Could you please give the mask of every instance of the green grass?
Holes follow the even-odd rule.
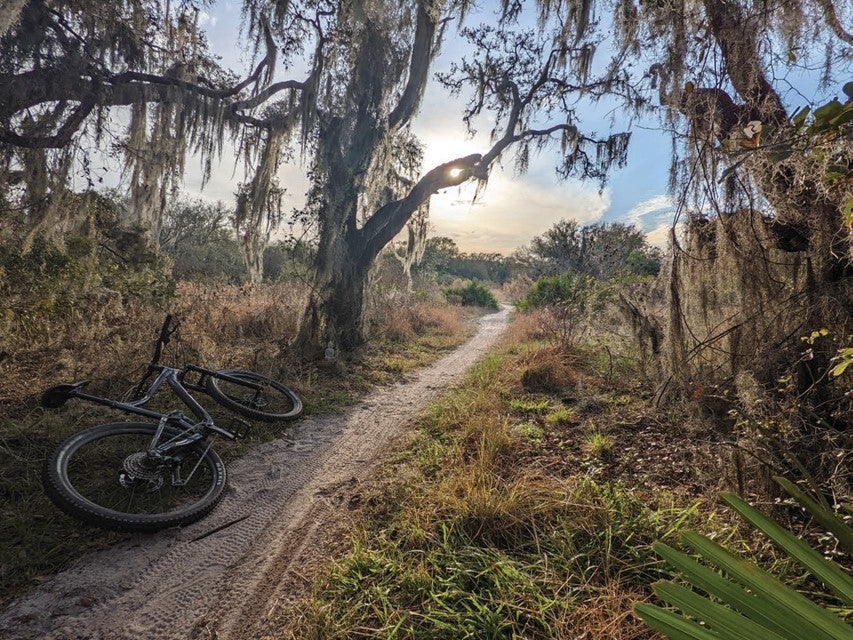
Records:
[[[541,426],[540,426],[534,422],[524,422],[513,427],[513,432],[523,439],[538,442],[542,441],[545,435],[545,433]]]
[[[465,384],[447,394],[422,418],[411,446],[395,457],[360,525],[350,532],[351,551],[341,556],[318,580],[312,596],[280,617],[291,622],[282,632],[287,638],[408,638],[416,640],[447,638],[523,638],[531,640],[576,637],[635,638],[642,628],[629,616],[632,603],[650,596],[650,584],[662,574],[651,546],[656,539],[673,540],[685,526],[704,527],[695,505],[664,494],[642,496],[617,482],[599,482],[581,475],[571,478],[551,477],[536,466],[519,463],[519,451],[536,450],[545,434],[536,420],[511,425],[505,417],[512,411],[545,416],[551,400],[512,397],[506,391],[517,387],[519,348],[508,347],[483,359],[470,373]],[[554,423],[571,418],[571,411],[552,410]]]
[[[593,430],[583,435],[582,441],[582,449],[590,456],[599,458],[608,456],[612,453],[617,441],[613,436],[605,434],[597,430]]]
[[[565,407],[559,407],[550,411],[546,414],[544,419],[549,425],[560,426],[571,424],[576,421],[576,412],[573,408]]]
[[[547,413],[551,406],[551,399],[512,398],[509,403],[509,407],[512,411],[540,415]]]

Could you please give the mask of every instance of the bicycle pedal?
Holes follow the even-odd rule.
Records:
[[[251,428],[251,423],[238,417],[232,417],[231,419],[230,430],[233,432],[236,439],[241,439],[246,437],[247,433]]]

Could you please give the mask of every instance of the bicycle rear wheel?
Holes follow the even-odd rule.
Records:
[[[265,421],[293,420],[301,415],[303,408],[302,400],[297,394],[282,384],[265,376],[253,372],[236,370],[224,370],[216,372],[233,379],[229,380],[217,375],[209,375],[206,380],[206,389],[210,396],[225,407],[249,418]]]
[[[59,508],[72,516],[90,524],[119,531],[142,532],[189,524],[208,514],[221,500],[226,483],[225,466],[208,442],[197,442],[167,453],[169,461],[153,461],[146,455],[157,426],[149,423],[112,423],[92,427],[73,435],[58,446],[44,468],[43,481],[47,495]],[[166,428],[161,444],[181,436],[177,430]]]

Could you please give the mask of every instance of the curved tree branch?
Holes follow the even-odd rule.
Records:
[[[853,44],[853,34],[845,30],[839,20],[832,0],[815,0],[823,11],[827,23],[838,37],[849,44]]]
[[[787,115],[780,97],[768,80],[759,63],[760,59],[756,41],[757,28],[745,16],[742,5],[736,2],[715,0],[704,0],[705,11],[708,17],[712,33],[725,59],[727,73],[739,95],[755,112],[755,118],[767,122],[782,123],[786,121]]]
[[[226,89],[215,89],[176,78],[140,72],[125,72],[106,78],[92,77],[91,69],[80,64],[31,70],[18,74],[0,75],[0,120],[8,120],[29,108],[50,102],[75,101],[82,104],[55,135],[39,137],[23,136],[6,128],[0,135],[5,143],[28,148],[54,148],[66,145],[96,106],[117,106],[143,102],[179,102],[190,93],[214,100],[225,100],[234,94],[235,88],[249,86],[262,72],[266,62],[258,65],[252,75],[240,84]],[[258,106],[279,92],[287,90],[305,90],[306,82],[291,80],[273,84],[252,98],[234,101],[227,105],[226,119],[256,127],[269,128],[273,123],[268,119],[261,119],[239,112]]]
[[[269,86],[251,98],[235,102],[229,105],[229,111],[234,112],[246,109],[252,109],[264,103],[274,95],[282,91],[295,89],[304,90],[307,85],[306,81],[287,80],[275,83]]]
[[[480,154],[471,154],[439,165],[428,172],[416,183],[404,198],[388,203],[375,212],[358,233],[361,243],[361,256],[368,261],[373,259],[402,229],[417,209],[435,193],[441,189],[457,186],[478,175],[477,170],[483,158]]]
[[[434,44],[436,32],[436,22],[424,6],[424,2],[420,2],[418,6],[416,32],[410,60],[410,65],[407,83],[398,103],[389,116],[389,125],[393,130],[410,121],[416,111],[421,99],[427,81],[430,64],[437,48]]]
[[[68,145],[76,132],[95,107],[95,102],[92,96],[88,96],[62,125],[53,136],[23,136],[11,131],[0,129],[0,142],[26,148],[60,148]]]

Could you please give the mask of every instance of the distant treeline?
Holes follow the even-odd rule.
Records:
[[[458,278],[486,281],[502,284],[522,275],[535,279],[544,276],[557,276],[565,274],[584,274],[603,281],[621,275],[656,276],[661,266],[662,252],[647,242],[644,233],[631,224],[605,223],[581,226],[575,220],[562,220],[540,236],[534,238],[529,246],[520,249],[510,256],[504,256],[498,253],[462,253],[453,240],[446,237],[435,237],[427,239],[422,261],[412,270],[423,275],[434,274],[440,282]]]

